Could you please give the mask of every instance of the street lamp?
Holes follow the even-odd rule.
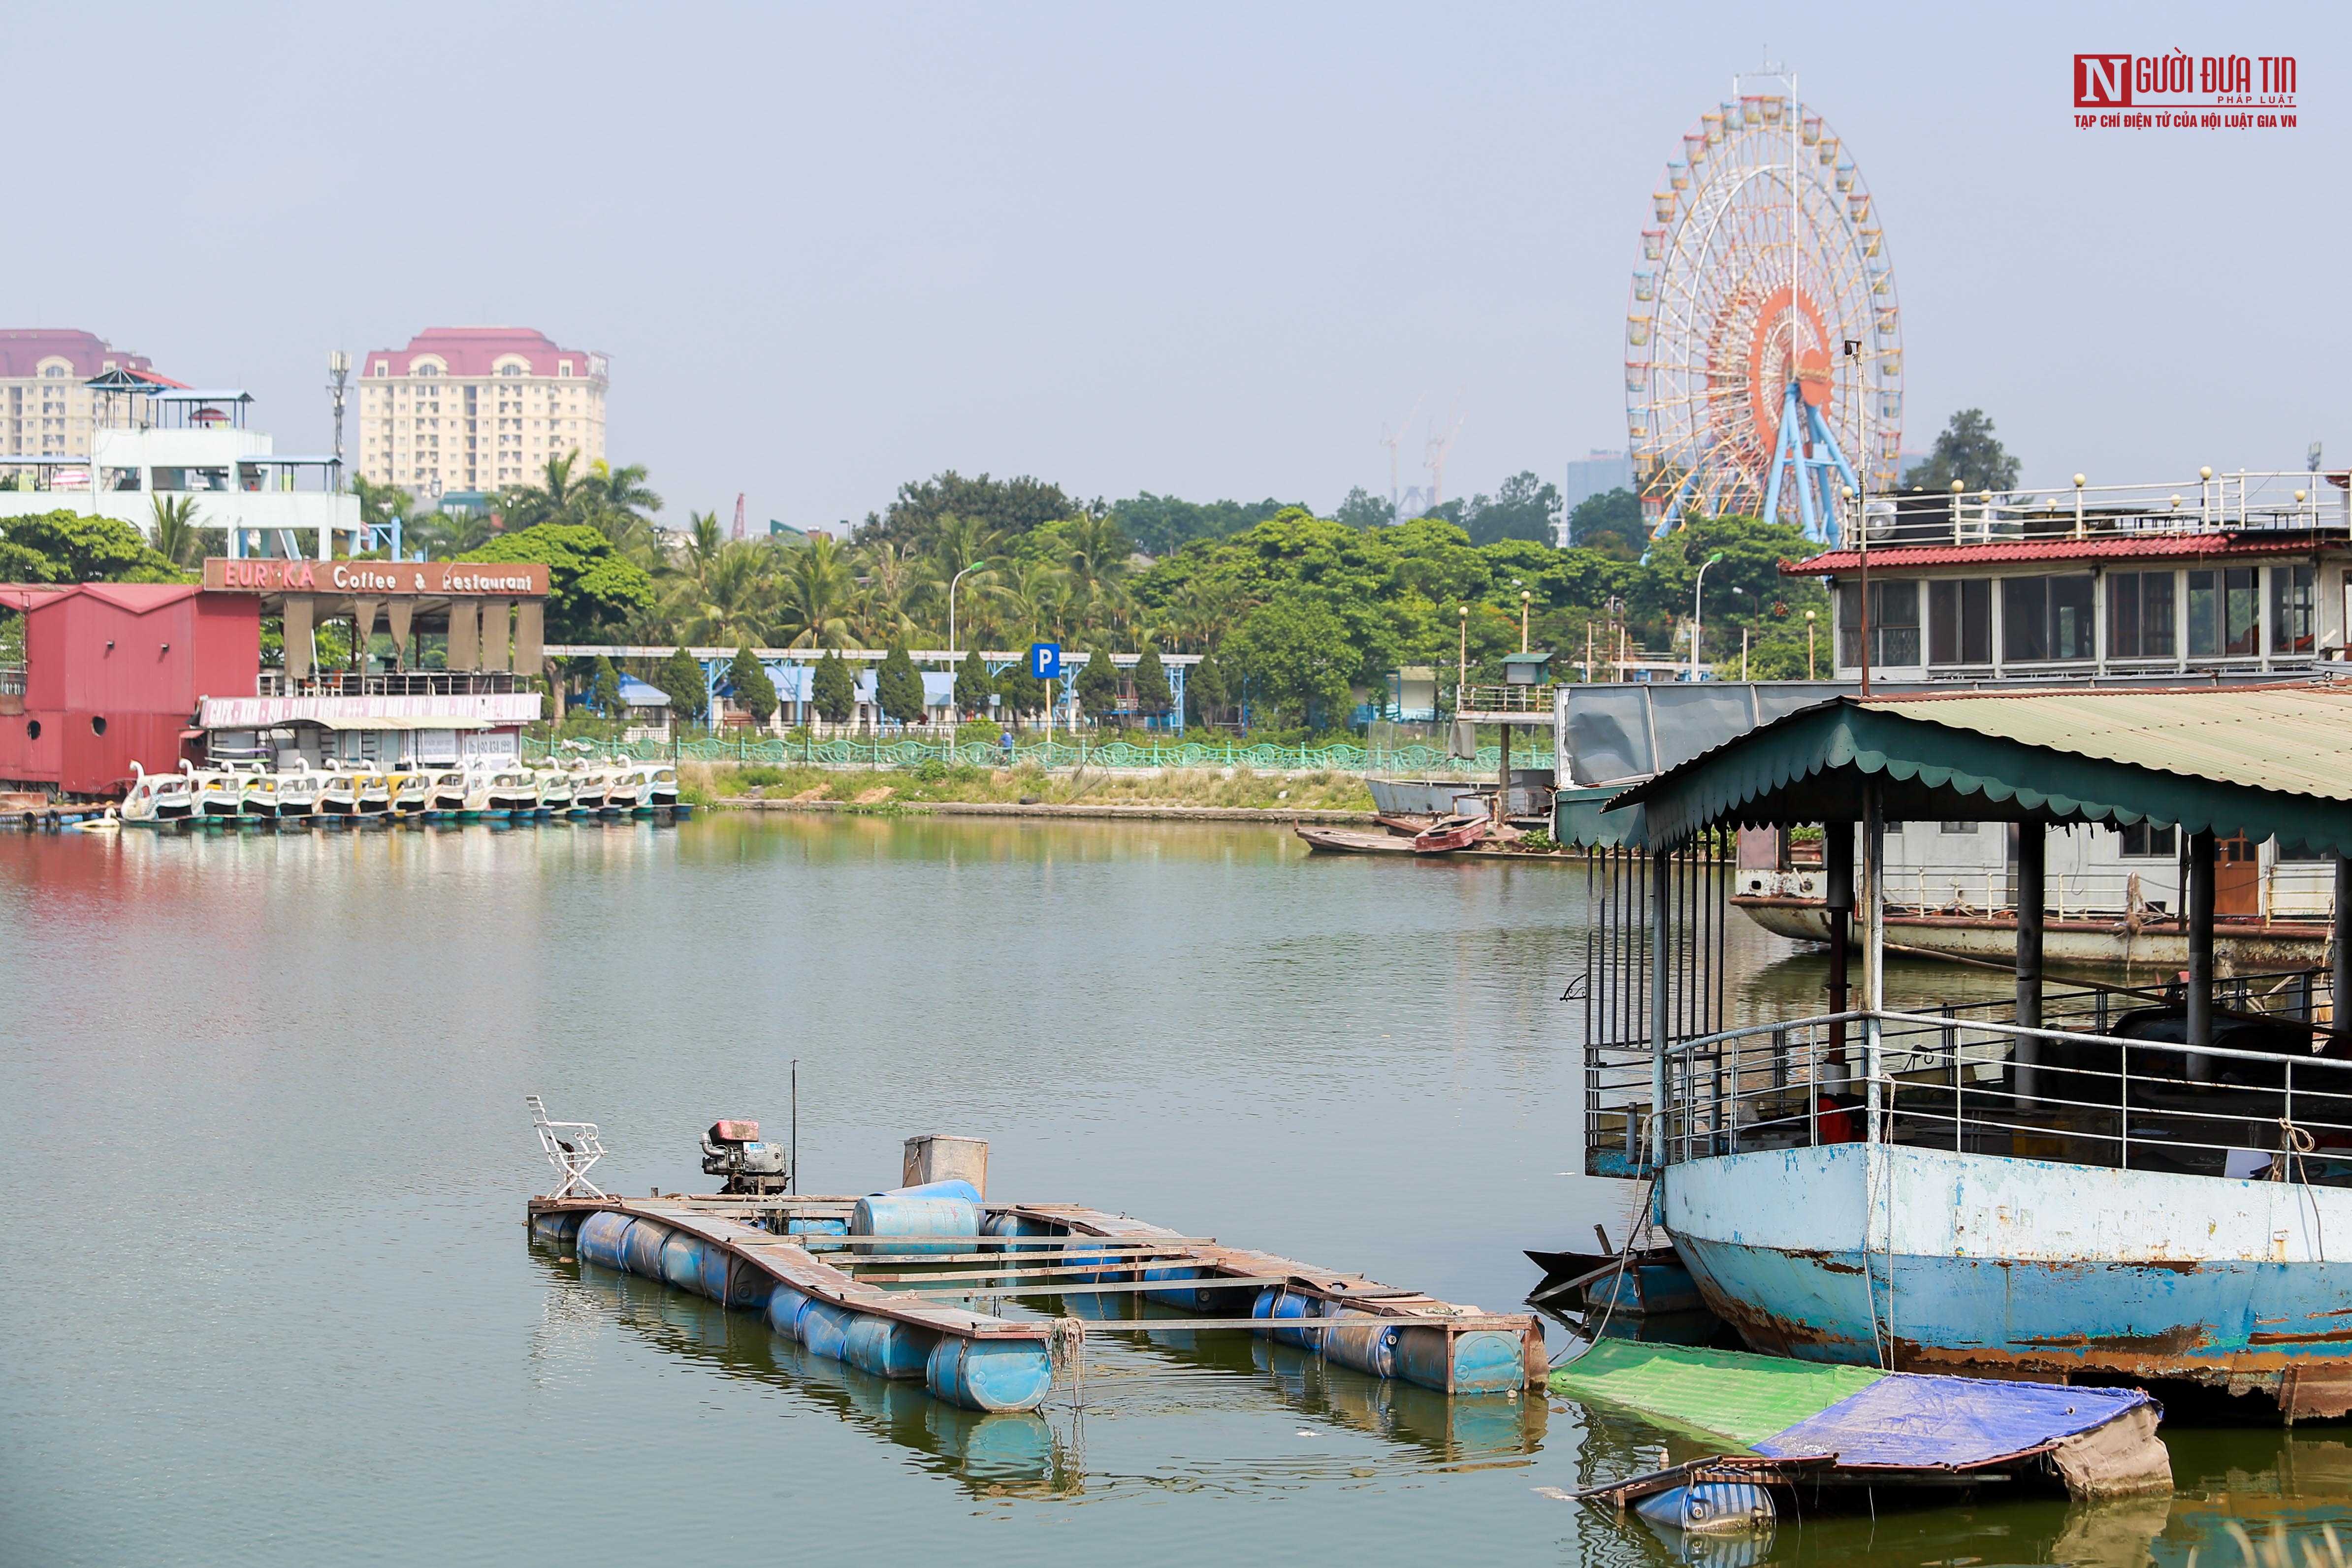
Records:
[[[1815,660],[1815,632],[1816,612],[1809,608],[1805,612],[1808,634],[1808,681],[1816,679]]]
[[[1531,592],[1523,589],[1520,594],[1522,604],[1522,633],[1520,653],[1529,653],[1528,621],[1531,600]]]
[[[1712,555],[1702,564],[1695,580],[1690,679],[1696,683],[1700,679],[1701,634],[1702,631],[1701,613],[1704,575],[1706,570],[1725,559],[1724,552],[1718,551]]]

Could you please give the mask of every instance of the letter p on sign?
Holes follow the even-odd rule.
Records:
[[[1033,643],[1029,653],[1030,675],[1041,680],[1055,679],[1061,677],[1061,651],[1058,644],[1047,643]]]

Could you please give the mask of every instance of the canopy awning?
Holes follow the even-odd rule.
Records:
[[[2299,685],[2207,690],[2088,690],[1943,696],[1837,697],[1757,727],[1615,797],[1608,810],[1643,805],[1652,846],[1669,847],[1718,824],[1785,825],[1860,819],[1865,785],[1877,786],[1883,818],[2132,824],[2146,819],[2223,836],[2300,841],[2315,851],[2352,854],[2352,687]]]

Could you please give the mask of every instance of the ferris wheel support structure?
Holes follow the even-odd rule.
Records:
[[[1787,383],[1762,517],[1778,517],[1784,476],[1793,475],[1802,523],[1809,537],[1832,538],[1827,522],[1841,516],[1833,482],[1843,478],[1844,487],[1858,497],[1864,493],[1863,484],[1840,446],[1831,427],[1822,419],[1818,404],[1807,397],[1804,383],[1795,379]],[[1815,490],[1819,494],[1819,508],[1816,512]]]

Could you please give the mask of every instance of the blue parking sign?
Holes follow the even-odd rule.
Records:
[[[1029,673],[1034,678],[1042,680],[1061,678],[1061,648],[1058,643],[1038,643],[1032,644],[1029,653]]]

